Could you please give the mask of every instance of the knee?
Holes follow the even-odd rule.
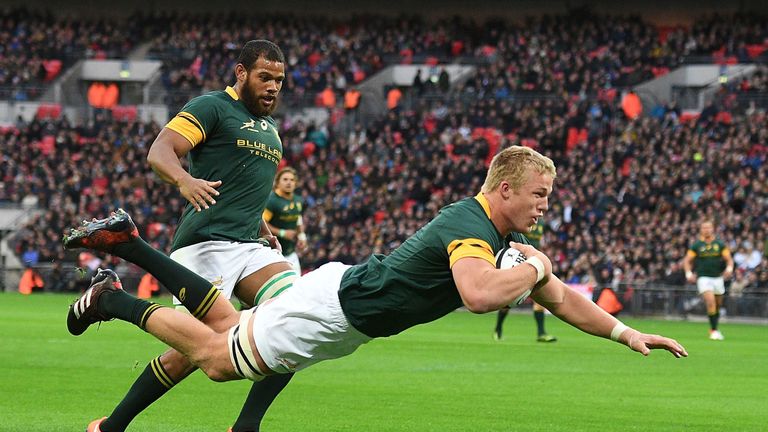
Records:
[[[197,350],[193,358],[190,358],[191,363],[202,370],[210,380],[218,382],[231,380],[236,378],[229,356],[229,352],[227,344],[226,334],[217,334],[204,344],[204,348]]]
[[[173,378],[177,379],[185,377],[194,371],[195,367],[189,359],[177,351],[175,350],[169,350],[160,357],[160,362],[167,373]]]
[[[225,359],[223,356],[211,356],[200,362],[198,366],[206,375],[211,380],[217,382],[222,382],[240,378],[235,373],[227,352]]]
[[[209,379],[215,382],[223,382],[228,381],[232,379],[225,369],[218,367],[215,365],[201,365],[201,369],[206,375]]]

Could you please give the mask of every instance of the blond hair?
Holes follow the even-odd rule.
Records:
[[[276,189],[279,183],[280,178],[286,173],[290,173],[294,175],[295,180],[299,181],[298,180],[297,171],[293,168],[289,167],[285,167],[281,169],[276,173],[276,174],[273,181],[273,189]]]
[[[498,188],[502,181],[507,181],[513,190],[519,189],[526,181],[526,176],[527,168],[530,167],[535,170],[538,174],[548,174],[555,178],[556,176],[556,169],[552,160],[530,148],[522,146],[512,146],[503,150],[496,155],[491,162],[486,178],[481,190],[482,192],[486,193],[494,191]]]

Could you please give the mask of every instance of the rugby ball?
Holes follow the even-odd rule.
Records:
[[[507,246],[496,254],[496,268],[501,269],[507,269],[512,268],[526,261],[527,257],[522,252],[511,246]],[[513,304],[518,305],[522,304],[527,299],[533,290],[529,289],[513,301]]]

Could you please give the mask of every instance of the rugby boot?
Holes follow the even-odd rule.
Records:
[[[90,325],[99,322],[113,319],[103,314],[98,311],[98,301],[100,296],[106,292],[121,290],[122,286],[118,276],[114,271],[108,269],[106,270],[99,269],[96,275],[92,278],[91,285],[80,298],[70,305],[67,318],[67,326],[68,330],[71,334],[76,336],[82,334]]]
[[[65,249],[86,248],[111,253],[115,245],[129,242],[139,237],[138,230],[129,215],[123,209],[119,209],[111,213],[109,217],[102,219],[93,219],[90,221],[84,221],[79,227],[71,229],[70,234],[64,236],[63,241]]]
[[[102,417],[102,418],[91,421],[84,432],[102,432],[100,428],[100,426],[107,417]]]

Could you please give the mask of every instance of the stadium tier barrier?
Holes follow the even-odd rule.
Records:
[[[620,314],[638,317],[686,318],[690,316],[706,316],[705,306],[698,295],[694,285],[673,285],[651,282],[638,282],[636,283],[622,283],[606,287],[614,290],[623,308]],[[33,290],[32,295],[42,292],[76,294],[87,288],[90,280],[89,272],[78,269],[75,262],[58,266],[47,264],[37,265],[32,267],[44,280],[44,288]],[[738,292],[727,290],[724,303],[725,317],[763,320],[768,318],[768,286],[763,287],[748,287]],[[142,279],[147,273],[135,268],[128,267],[118,270],[125,290],[136,295]],[[597,299],[603,288],[585,284],[578,284],[576,288],[586,296],[592,295],[593,301]],[[161,288],[155,295],[168,296],[168,292]],[[17,287],[5,287],[10,291],[17,291]],[[520,307],[530,307],[530,300]]]

